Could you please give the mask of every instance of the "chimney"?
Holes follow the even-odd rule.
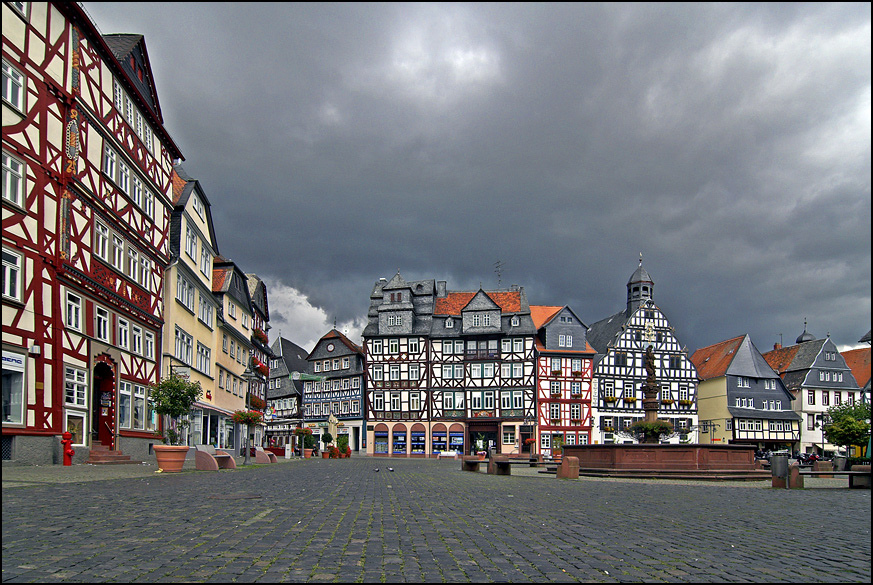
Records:
[[[774,346],[774,350],[777,350],[782,349],[782,345],[779,343],[775,343]]]

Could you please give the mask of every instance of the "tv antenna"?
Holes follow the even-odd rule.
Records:
[[[498,280],[498,284],[497,289],[500,290],[501,288],[501,276],[503,265],[502,261],[498,259],[498,261],[494,263],[495,271],[497,274]]]

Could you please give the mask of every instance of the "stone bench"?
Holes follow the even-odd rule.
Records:
[[[236,463],[233,457],[227,452],[220,450],[216,450],[213,445],[195,445],[195,469],[205,471],[217,471],[220,469],[236,469]]]
[[[509,457],[505,455],[493,455],[488,462],[487,473],[495,475],[511,475],[511,468],[512,462],[510,462]]]
[[[835,471],[831,469],[821,471],[801,469],[799,465],[791,465],[789,468],[789,474],[787,487],[794,489],[804,489],[804,476],[818,476],[826,478],[831,478],[836,475],[847,476],[849,481],[849,488],[863,488],[870,489],[871,483],[871,467],[868,465],[853,465],[850,471]]]
[[[461,470],[464,471],[478,472],[481,461],[478,456],[462,456],[461,461]]]
[[[278,459],[275,454],[264,450],[262,447],[259,446],[255,448],[254,456],[255,456],[255,464],[260,464],[277,463]]]

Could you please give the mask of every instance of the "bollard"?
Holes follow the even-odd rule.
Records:
[[[564,456],[560,465],[557,469],[557,478],[562,479],[579,479],[579,458],[571,456]]]
[[[62,433],[62,438],[61,442],[63,451],[63,466],[72,466],[72,458],[75,454],[75,452],[72,448],[72,435],[69,431]]]
[[[789,466],[789,472],[788,483],[787,487],[791,489],[804,489],[804,477],[800,473],[800,464],[793,464]]]

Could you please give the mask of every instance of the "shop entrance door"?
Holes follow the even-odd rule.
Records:
[[[114,448],[115,408],[115,383],[113,370],[108,364],[101,362],[94,367],[92,393],[92,439],[110,448]]]

